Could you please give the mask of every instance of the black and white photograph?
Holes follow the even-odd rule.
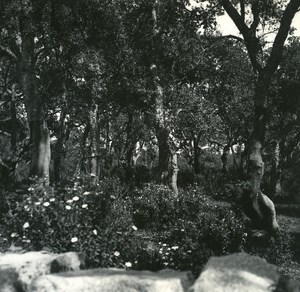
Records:
[[[0,292],[300,292],[300,0],[0,0]]]

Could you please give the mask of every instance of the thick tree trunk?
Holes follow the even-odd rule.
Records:
[[[268,93],[268,87],[270,83],[270,76],[260,76],[256,85],[255,100],[255,118],[253,128],[253,136],[249,150],[249,166],[248,170],[249,178],[250,194],[252,213],[251,219],[258,227],[274,231],[278,229],[278,224],[276,218],[275,206],[271,200],[261,192],[261,183],[264,172],[264,164],[262,156],[262,146],[264,142],[266,123],[266,116],[265,99]]]
[[[30,15],[25,14],[20,19],[21,39],[22,37],[21,54],[18,64],[19,82],[24,95],[28,121],[29,123],[30,132],[32,147],[32,155],[30,167],[30,175],[36,177],[47,184],[49,183],[49,179],[50,159],[51,155],[50,148],[50,140],[49,131],[44,116],[44,111],[41,97],[38,95],[35,82],[34,42],[33,23]]]
[[[49,173],[51,156],[50,143],[50,138],[49,131],[47,127],[46,122],[38,120],[36,121],[30,121],[29,123],[31,135],[31,141],[33,149],[33,152],[31,160],[30,169],[30,176],[37,177],[39,181],[44,182],[47,184],[49,183]]]
[[[156,65],[152,64],[151,69],[153,76],[154,81],[154,85],[156,88],[156,135],[158,143],[159,151],[159,158],[158,173],[160,182],[166,184],[168,180],[168,172],[169,160],[171,152],[170,148],[169,141],[170,130],[166,124],[164,108],[163,101],[163,90],[159,83],[159,78],[157,74],[157,69]]]

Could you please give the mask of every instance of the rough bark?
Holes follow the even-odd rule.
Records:
[[[259,227],[274,231],[279,228],[276,218],[276,213],[274,204],[267,196],[262,193],[261,188],[261,183],[264,172],[264,164],[262,156],[262,149],[265,137],[266,123],[266,115],[265,100],[268,94],[270,83],[270,75],[265,76],[260,73],[259,79],[256,85],[255,98],[254,96],[255,106],[255,114],[252,138],[249,149],[249,154],[248,171],[250,187],[250,197],[252,201],[253,214],[255,214],[252,219]]]

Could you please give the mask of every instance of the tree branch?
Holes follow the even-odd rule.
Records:
[[[238,12],[229,0],[220,0],[220,2],[223,7],[229,16],[233,21],[240,32],[243,36],[247,50],[249,55],[250,61],[255,72],[260,72],[262,68],[262,67],[257,60],[257,53],[259,49],[259,41],[257,37],[256,36],[255,31],[253,32],[245,23],[243,18]]]
[[[0,53],[1,53],[6,56],[14,60],[17,60],[17,56],[7,47],[3,46],[0,43]]]
[[[291,25],[293,19],[300,6],[300,1],[298,0],[290,0],[284,12],[281,20],[279,29],[274,41],[270,56],[267,63],[266,68],[266,69],[270,75],[271,74],[275,72],[282,58],[283,49],[285,41],[288,35]]]
[[[240,0],[240,13],[243,20],[244,22],[245,20],[245,5],[244,0]]]
[[[254,35],[259,24],[260,19],[259,14],[259,0],[254,0],[252,4],[251,9],[253,16],[253,21],[250,27],[251,32],[252,32]]]

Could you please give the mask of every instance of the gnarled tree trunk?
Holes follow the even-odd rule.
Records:
[[[261,74],[256,85],[255,98],[255,118],[253,128],[253,135],[249,150],[249,155],[248,170],[250,190],[250,198],[252,202],[253,214],[252,219],[255,224],[259,227],[270,230],[278,230],[278,224],[276,218],[276,213],[274,204],[261,190],[261,183],[264,172],[264,164],[262,156],[262,149],[265,137],[266,123],[266,115],[265,100],[267,96],[270,83],[271,76]]]

